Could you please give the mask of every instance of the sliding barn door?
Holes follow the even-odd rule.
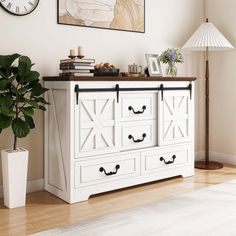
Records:
[[[115,93],[104,93],[99,92],[95,93],[79,93],[79,101],[77,105],[75,102],[75,150],[76,158],[81,157],[109,153],[117,151],[118,143],[117,138],[118,134],[117,111],[117,106]]]
[[[162,99],[161,94],[159,94],[158,111],[158,144],[163,145],[179,143],[191,141],[193,132],[192,122],[193,110],[192,101],[190,98],[190,91],[165,91]]]

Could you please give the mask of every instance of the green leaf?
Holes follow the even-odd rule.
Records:
[[[29,100],[28,103],[29,104],[34,107],[37,108],[40,106],[38,104],[37,101],[33,100]]]
[[[16,113],[8,108],[9,107],[0,107],[0,112],[4,115],[8,117],[13,117]]]
[[[0,77],[4,78],[5,80],[8,76],[6,74],[6,70],[5,70],[2,68],[0,68]]]
[[[29,57],[25,56],[21,56],[19,59],[19,64],[22,64],[20,63],[27,65],[27,68],[28,66],[30,70],[31,69],[31,65],[32,63]]]
[[[18,94],[19,93],[16,87],[15,86],[11,86],[10,91],[10,92],[14,94]]]
[[[23,116],[25,117],[25,120],[28,124],[30,128],[30,129],[34,129],[35,128],[35,124],[33,118],[29,116],[25,116],[27,115]]]
[[[41,103],[48,105],[50,105],[50,103],[46,101],[43,97],[38,97],[36,100]]]
[[[23,108],[20,108],[20,110],[24,115],[32,117],[34,115],[34,111],[32,107],[27,107]]]
[[[46,111],[46,108],[43,106],[39,106],[39,109],[43,111]]]
[[[0,107],[9,107],[13,104],[13,100],[11,96],[7,95],[7,96],[0,97]]]
[[[18,67],[17,66],[13,66],[12,68],[11,66],[11,72],[15,75],[17,75],[18,71]]]
[[[35,100],[25,98],[21,98],[20,100],[19,98],[19,103],[23,103],[31,105],[33,108],[38,108],[39,106],[37,101]]]
[[[29,100],[25,98],[21,98],[17,101],[20,103],[27,103],[27,100]]]
[[[4,91],[7,87],[8,85],[12,83],[15,79],[15,76],[10,76],[12,77],[0,80],[0,92],[1,90]]]
[[[31,81],[29,84],[30,87],[35,87],[33,86],[37,84],[41,82],[40,81],[38,78],[37,80]]]
[[[12,76],[9,78],[8,77],[8,82],[11,83],[16,79],[16,76],[14,75]]]
[[[31,93],[31,96],[37,96],[37,97],[41,95],[47,91],[48,91],[48,89],[43,87],[40,83],[37,83],[33,85]]]
[[[20,57],[20,55],[18,54],[14,54],[10,55],[0,55],[0,67],[4,68],[5,69],[10,70],[10,68],[13,63],[16,59]]]
[[[40,75],[37,71],[30,71],[28,75],[25,77],[24,82],[30,82],[37,81]]]
[[[25,99],[20,99],[21,104],[22,103],[26,103],[30,105],[35,108],[38,108],[39,107],[38,102],[34,100],[27,99],[23,98]]]
[[[12,118],[4,115],[2,114],[0,114],[0,128],[3,129],[4,129],[10,126],[12,122]]]
[[[12,108],[10,108],[13,103],[13,102],[12,98],[8,95],[5,96],[1,97],[0,98],[0,112],[4,115],[10,117],[14,116],[15,114],[15,112],[10,109]]]
[[[2,79],[4,80],[0,80],[0,90],[4,91],[6,88],[8,84],[9,83],[7,79]]]
[[[25,56],[21,56],[19,59],[18,69],[18,73],[20,78],[27,77],[31,70],[31,61],[29,57]]]
[[[18,94],[23,94],[29,89],[27,87],[23,87],[18,90]]]
[[[16,137],[21,138],[25,137],[29,134],[30,130],[30,128],[27,122],[22,120],[23,119],[17,118],[13,120],[12,125],[12,129]]]

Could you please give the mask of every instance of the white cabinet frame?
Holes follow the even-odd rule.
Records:
[[[49,90],[46,96],[51,104],[45,114],[45,189],[69,203],[73,203],[88,200],[90,195],[180,175],[185,177],[194,175],[194,81],[167,81],[163,79],[150,81],[105,81],[96,82],[89,81],[48,81],[44,83]],[[165,161],[160,160],[162,152]],[[178,157],[176,161],[172,157],[176,155]],[[132,109],[128,110],[131,105]]]

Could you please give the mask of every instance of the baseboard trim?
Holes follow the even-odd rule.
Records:
[[[208,154],[210,154],[210,160],[215,161],[222,163],[236,166],[236,156],[230,155],[229,155],[222,153],[212,152],[212,151]],[[204,157],[205,151],[197,151],[199,152],[195,152],[195,159],[196,161],[204,159]]]
[[[40,191],[44,189],[44,179],[36,179],[38,180],[34,180],[28,181],[27,186],[27,193],[35,192]],[[3,187],[4,186],[0,185],[0,198],[4,197],[3,196]]]

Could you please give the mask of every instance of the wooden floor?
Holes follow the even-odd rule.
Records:
[[[125,209],[134,207],[148,203],[154,202],[167,197],[172,197],[201,188],[216,184],[225,182],[229,180],[236,179],[236,167],[227,166],[220,170],[212,171],[196,170],[195,177],[186,178],[184,179],[180,177],[171,179],[164,181],[160,181],[152,183],[98,195],[90,198],[89,201],[81,203],[70,205],[48,193],[43,191],[34,193],[27,195],[27,206],[22,208],[14,209],[10,210],[4,207],[2,199],[0,201],[0,236],[11,235],[18,236],[25,235],[53,228],[62,226],[105,215],[112,212],[116,212]]]

